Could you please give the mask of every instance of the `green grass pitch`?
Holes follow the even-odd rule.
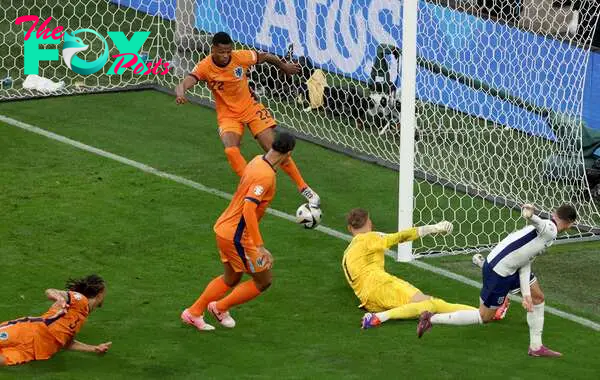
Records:
[[[549,346],[565,353],[558,361],[527,358],[528,330],[522,308],[514,302],[506,320],[481,327],[437,328],[420,340],[416,338],[414,321],[391,322],[376,330],[360,331],[358,302],[344,280],[339,260],[347,243],[316,231],[310,231],[268,214],[261,224],[266,244],[276,257],[273,286],[261,297],[232,311],[239,324],[235,329],[204,334],[180,323],[178,313],[195,299],[209,280],[221,271],[211,226],[228,201],[0,122],[0,320],[42,313],[49,306],[42,293],[46,287],[60,287],[68,277],[96,272],[107,278],[108,292],[104,307],[93,313],[78,338],[86,343],[114,342],[106,357],[63,351],[50,360],[0,370],[0,379],[211,379],[215,378],[290,379],[417,379],[479,379],[483,378],[540,379],[554,378],[593,379],[600,371],[597,331],[546,313],[544,340]],[[171,97],[152,91],[56,98],[0,104],[0,113],[82,142],[230,193],[237,181],[226,160],[216,133],[214,111],[193,105],[177,107]],[[300,141],[294,155],[305,177],[323,198],[324,224],[343,232],[343,214],[356,205],[371,209],[377,229],[389,232],[396,227],[397,173]],[[554,246],[534,263],[549,305],[600,322],[599,243]],[[388,261],[387,269],[429,293],[452,301],[477,304],[479,290],[417,268]],[[303,200],[285,174],[279,174],[277,198],[271,207],[291,214]],[[477,271],[470,266],[468,256],[428,260],[434,264],[477,279]],[[241,148],[247,158],[259,153],[257,145],[248,137]]]

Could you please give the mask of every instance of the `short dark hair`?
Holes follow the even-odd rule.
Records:
[[[564,204],[562,205],[556,209],[555,214],[562,220],[571,223],[575,222],[577,219],[577,212],[573,206],[569,204]]]
[[[272,145],[272,149],[282,154],[286,154],[294,149],[296,142],[296,138],[291,133],[280,131],[276,133],[274,141]]]
[[[213,46],[221,44],[222,45],[228,45],[233,43],[232,39],[231,39],[230,35],[224,32],[219,32],[215,34],[214,35],[212,39],[212,44]]]
[[[92,298],[97,296],[101,292],[105,289],[105,284],[103,278],[95,274],[94,274],[78,279],[69,279],[66,284],[66,289],[70,291],[78,292],[88,298]]]
[[[358,229],[363,227],[366,223],[369,217],[369,214],[367,210],[360,208],[354,208],[347,214],[346,219],[347,225],[354,229]]]

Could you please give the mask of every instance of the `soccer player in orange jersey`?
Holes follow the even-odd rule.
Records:
[[[271,269],[273,261],[272,255],[265,247],[259,228],[259,222],[275,194],[276,168],[286,164],[295,145],[295,139],[293,135],[283,132],[278,132],[270,150],[262,156],[257,156],[246,166],[234,196],[226,210],[221,214],[214,227],[218,247],[224,267],[224,274],[213,279],[193,305],[182,312],[181,317],[182,321],[204,331],[215,329],[204,321],[203,315],[206,308],[224,327],[233,328],[236,324],[228,312],[231,307],[250,301],[270,286],[272,279]],[[244,273],[250,274],[252,279],[239,284]],[[225,296],[228,291],[233,288],[232,292]]]
[[[35,360],[44,360],[48,359],[61,349],[64,349],[102,354],[106,353],[111,346],[111,342],[105,343],[95,346],[82,343],[74,340],[75,335],[79,332],[87,319],[89,313],[102,305],[106,291],[105,283],[101,277],[94,275],[80,279],[67,281],[67,291],[52,289],[46,289],[46,295],[50,300],[55,301],[48,311],[40,317],[27,317],[0,323],[0,366],[9,365],[16,365]]]
[[[225,148],[225,153],[232,169],[241,177],[247,162],[239,151],[245,123],[249,128],[251,133],[265,152],[269,151],[274,139],[276,123],[271,114],[252,94],[248,85],[247,72],[252,65],[259,64],[266,62],[275,66],[288,75],[297,74],[300,70],[300,65],[282,62],[276,55],[248,50],[233,50],[233,41],[227,33],[219,32],[213,36],[211,54],[199,62],[194,69],[176,88],[176,100],[178,104],[186,103],[185,92],[200,81],[206,82],[211,90],[216,103],[217,120],[220,137]],[[308,201],[311,207],[320,207],[320,198],[305,182],[293,160],[289,160],[280,166],[294,181],[299,191]]]

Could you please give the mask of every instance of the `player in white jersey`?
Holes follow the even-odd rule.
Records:
[[[428,312],[422,313],[417,328],[419,338],[435,324],[464,325],[480,324],[489,322],[494,318],[496,311],[503,303],[509,292],[520,289],[523,299],[523,306],[527,311],[527,321],[530,332],[530,342],[528,354],[532,356],[558,357],[560,353],[546,348],[542,343],[542,334],[544,319],[544,297],[539,284],[531,272],[531,263],[544,249],[552,244],[558,233],[568,229],[573,225],[577,217],[576,210],[570,205],[565,204],[556,209],[550,220],[542,219],[535,215],[533,205],[524,205],[522,209],[522,216],[531,224],[510,234],[497,245],[487,257],[482,267],[483,285],[480,295],[480,309],[474,311],[466,310],[449,313],[435,314]]]

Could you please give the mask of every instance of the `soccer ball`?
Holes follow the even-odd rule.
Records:
[[[309,207],[309,203],[305,203],[300,206],[297,210],[296,215],[296,222],[303,225],[305,228],[310,229],[314,228],[321,222],[322,213],[320,208]]]

